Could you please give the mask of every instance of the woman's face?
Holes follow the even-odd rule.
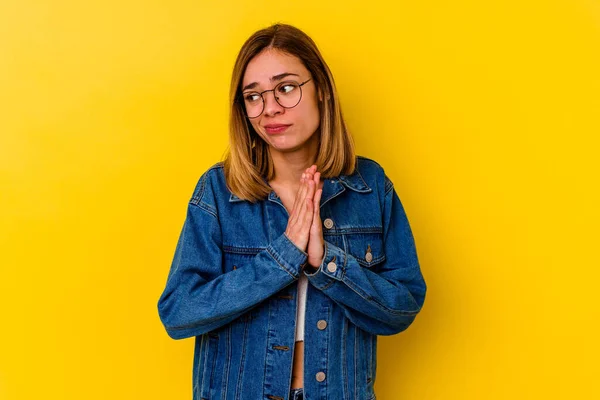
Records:
[[[320,119],[316,86],[309,72],[297,57],[272,49],[268,49],[260,53],[251,60],[247,66],[242,82],[242,93],[259,92],[272,89],[280,82],[295,82],[299,84],[311,79],[301,87],[302,95],[300,102],[294,108],[284,108],[275,100],[273,91],[263,93],[264,107],[262,114],[255,118],[248,118],[254,129],[270,147],[272,151],[289,152],[304,149],[316,142]],[[278,125],[287,125],[284,130],[272,128]]]

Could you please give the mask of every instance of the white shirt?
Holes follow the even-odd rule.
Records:
[[[297,302],[296,326],[295,341],[304,341],[304,321],[305,317],[306,295],[308,280],[306,276],[301,272],[298,282],[297,298],[298,304]]]

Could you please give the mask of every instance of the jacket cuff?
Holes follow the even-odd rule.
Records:
[[[299,272],[301,268],[307,261],[308,254],[298,248],[284,233],[278,238],[271,242],[266,249],[271,256],[279,265],[283,269],[295,278],[299,278]]]
[[[323,290],[330,286],[337,281],[341,281],[345,273],[346,263],[346,254],[342,249],[326,241],[325,242],[325,255],[322,262],[317,271],[313,273],[308,273],[305,269],[305,274],[310,282],[317,288]]]

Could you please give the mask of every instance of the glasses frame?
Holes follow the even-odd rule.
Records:
[[[298,101],[294,106],[288,107],[285,106],[280,103],[276,94],[275,90],[282,85],[292,83],[298,83],[293,81],[284,81],[279,83],[272,89],[266,90],[262,92],[252,91],[245,92],[240,93],[239,97],[244,115],[246,115],[247,118],[252,119],[260,117],[264,113],[265,104],[264,93],[269,92],[273,92],[275,100],[281,107],[288,109],[294,108],[301,102],[302,98],[302,86],[308,82],[312,80],[312,78],[310,78],[305,81],[299,84],[298,84],[300,91],[300,97]],[[260,95],[262,102],[262,110],[257,116],[251,117],[248,115],[245,104],[244,96],[249,94],[256,94]]]

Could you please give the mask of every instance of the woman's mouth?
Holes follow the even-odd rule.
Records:
[[[275,134],[284,132],[290,125],[277,124],[273,124],[271,125],[265,125],[264,127],[267,133],[270,134]]]

